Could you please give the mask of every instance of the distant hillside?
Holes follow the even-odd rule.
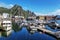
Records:
[[[1,14],[5,12],[13,15],[13,16],[17,15],[22,16],[26,17],[25,18],[29,16],[37,16],[34,14],[35,13],[28,10],[27,11],[22,8],[22,7],[18,5],[14,5],[11,9],[7,9],[7,8],[0,7],[0,12]]]
[[[0,7],[0,14],[5,13],[3,12],[9,13],[10,11],[10,10],[6,8]]]

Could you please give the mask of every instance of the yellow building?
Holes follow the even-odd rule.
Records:
[[[39,16],[39,20],[45,20],[45,16]]]

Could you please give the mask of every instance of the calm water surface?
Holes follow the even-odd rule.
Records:
[[[32,34],[28,33],[29,32],[25,29],[27,28],[21,28],[23,29],[17,32],[13,32],[10,36],[6,37],[0,37],[0,40],[56,40],[56,39],[46,34],[35,33],[31,35]]]

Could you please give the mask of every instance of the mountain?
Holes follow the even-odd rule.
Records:
[[[14,15],[18,15],[23,16],[23,11],[22,7],[18,5],[13,5],[15,6],[11,8],[10,12]]]
[[[17,15],[22,16],[26,17],[25,18],[29,16],[37,16],[34,14],[35,13],[28,10],[27,11],[22,8],[22,7],[18,5],[14,5],[11,9],[7,9],[7,8],[0,7],[0,12],[1,14],[6,12],[7,13],[14,15],[13,16]]]
[[[17,15],[26,17],[31,16],[37,16],[34,14],[35,13],[28,10],[27,11],[22,8],[22,7],[18,5],[13,5],[15,6],[11,8],[11,12],[14,16]]]

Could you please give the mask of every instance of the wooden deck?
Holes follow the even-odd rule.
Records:
[[[60,34],[56,32],[54,32],[44,28],[42,28],[42,26],[38,28],[38,30],[47,34],[51,35],[56,38],[60,38]]]
[[[39,28],[37,29],[44,31],[42,32],[47,32],[51,34],[52,34],[56,33],[49,30],[41,28]]]

